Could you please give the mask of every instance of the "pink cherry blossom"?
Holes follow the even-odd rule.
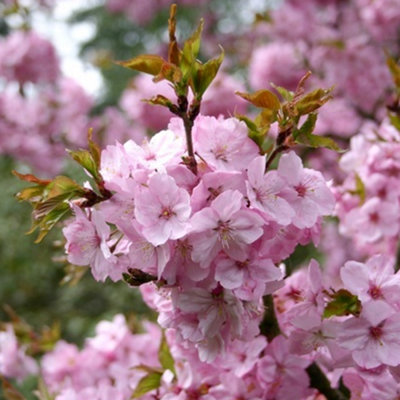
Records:
[[[32,31],[23,32],[21,31],[16,31],[5,38],[2,38],[0,44],[0,75],[11,81],[16,81],[22,84],[29,82],[54,82],[59,74],[59,61],[52,43],[45,39],[40,37],[36,32]]]
[[[121,271],[115,266],[115,258],[112,254],[107,244],[110,234],[110,229],[99,212],[93,209],[91,213],[91,220],[78,206],[72,206],[75,213],[75,218],[63,229],[63,233],[67,240],[66,247],[68,254],[68,261],[73,264],[85,266],[90,264],[93,276],[97,280],[104,281],[108,276],[112,279],[118,279],[121,275]]]
[[[26,354],[26,349],[19,345],[13,327],[10,325],[6,325],[6,330],[0,332],[0,374],[8,378],[13,378],[21,381],[29,375],[37,374],[38,370],[38,366],[33,358]]]
[[[338,340],[340,345],[352,351],[353,358],[358,365],[365,368],[373,368],[383,364],[392,366],[396,366],[400,364],[400,340],[398,333],[400,326],[400,315],[396,314],[395,310],[384,301],[378,300],[373,302],[369,302],[363,305],[363,310],[359,318],[352,317],[343,323],[343,329],[339,334]]]
[[[316,223],[319,216],[328,215],[332,213],[335,202],[332,192],[328,187],[321,173],[307,168],[303,168],[301,160],[293,151],[289,153],[281,156],[278,167],[278,175],[283,178],[291,190],[291,192],[287,197],[288,201],[295,211],[295,216],[292,223],[299,228],[311,227]]]
[[[138,192],[136,199],[135,216],[142,228],[142,232],[144,236],[149,242],[155,246],[163,244],[169,239],[178,239],[183,237],[188,231],[189,227],[188,222],[191,212],[189,195],[185,190],[178,187],[173,179],[167,175],[156,173],[149,178],[148,187]]]
[[[246,255],[245,250],[246,245],[252,243],[262,235],[263,220],[255,213],[242,207],[243,203],[243,195],[237,191],[227,190],[221,194],[212,202],[210,207],[205,208],[193,215],[191,219],[192,230],[195,234],[193,237],[193,243],[194,249],[192,253],[193,260],[207,267],[220,250],[224,250],[231,257],[238,260],[244,260]]]
[[[266,393],[266,399],[288,400],[292,399],[294,391],[296,392],[298,397],[303,398],[309,393],[308,384],[308,377],[304,369],[310,362],[295,355],[289,353],[288,342],[281,336],[276,338],[268,345],[264,356],[257,362],[257,376]]]
[[[270,171],[265,174],[265,168],[266,162],[265,157],[256,157],[250,164],[247,171],[248,181],[246,182],[247,186],[247,192],[251,206],[262,211],[271,219],[277,222],[281,225],[288,225],[294,216],[294,212],[290,204],[279,194],[285,189],[286,183],[278,174],[276,171]]]
[[[244,123],[233,118],[225,119],[217,119],[213,117],[208,117],[202,116],[197,118],[193,130],[193,140],[198,153],[202,158],[214,168],[220,170],[244,170],[253,159],[257,156],[259,151],[257,145],[247,136],[247,128]]]
[[[365,301],[381,300],[385,301],[389,304],[398,304],[400,299],[399,294],[400,278],[399,274],[394,274],[393,261],[382,255],[377,255],[370,258],[365,264],[354,261],[348,261],[340,271],[341,278],[345,287],[350,291],[358,296],[361,301]]]

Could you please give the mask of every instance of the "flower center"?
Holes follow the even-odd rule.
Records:
[[[236,265],[239,269],[243,269],[248,267],[249,261],[250,260],[246,260],[242,262],[240,261],[236,261]]]
[[[231,238],[231,229],[229,225],[230,221],[230,220],[226,221],[218,221],[218,227],[215,229],[217,230],[219,234],[220,240],[226,242],[230,240]]]
[[[288,291],[287,296],[293,300],[293,301],[298,302],[303,300],[302,292],[298,289],[293,287],[291,287],[289,293]]]
[[[379,340],[383,333],[382,325],[381,324],[379,325],[374,327],[370,327],[370,333],[371,337],[377,340]]]
[[[299,185],[295,187],[295,189],[298,194],[298,196],[303,198],[305,195],[307,191],[307,189],[304,185],[300,184]]]
[[[379,299],[379,298],[383,297],[382,294],[381,290],[378,286],[374,285],[373,285],[369,288],[368,293],[371,297],[371,298],[375,299]]]
[[[379,222],[379,214],[376,212],[374,212],[369,214],[369,220],[373,223],[375,224]]]
[[[169,207],[164,207],[159,217],[160,218],[168,220],[175,214]]]
[[[227,148],[227,145],[220,145],[213,150],[211,151],[214,155],[216,159],[226,162],[228,161],[226,152]]]

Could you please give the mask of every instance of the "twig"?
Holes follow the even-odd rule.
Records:
[[[328,379],[318,365],[315,362],[305,369],[310,379],[310,387],[317,389],[319,392],[325,396],[327,400],[348,400],[348,397],[343,394],[340,390],[332,388]]]

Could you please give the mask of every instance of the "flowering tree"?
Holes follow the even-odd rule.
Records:
[[[181,46],[176,37],[176,6],[171,6],[166,57],[146,53],[117,64],[153,76],[153,82],[139,76],[122,97],[121,105],[142,130],[160,130],[149,139],[118,141],[99,149],[89,128],[87,148],[72,149],[68,153],[87,173],[88,181],[82,184],[62,174],[53,179],[41,179],[32,174],[14,173],[31,185],[18,192],[18,198],[33,205],[33,230],[39,230],[37,242],[62,221],[66,255],[71,264],[88,268],[96,281],[122,281],[139,289],[147,305],[157,312],[157,325],[145,321],[140,332],[133,332],[123,315],[98,323],[95,336],[88,338],[82,349],[61,340],[54,344],[55,330],[36,333],[17,317],[0,332],[0,371],[6,396],[11,399],[22,397],[8,379],[40,374],[37,396],[41,399],[190,399],[398,399],[400,355],[399,276],[395,265],[399,227],[398,167],[400,68],[387,52],[387,67],[379,45],[387,42],[389,52],[396,53],[400,14],[395,6],[383,22],[393,24],[386,30],[379,25],[382,10],[370,2],[314,1],[306,5],[292,0],[273,13],[273,18],[290,23],[294,10],[310,20],[310,29],[284,32],[289,41],[254,48],[250,66],[253,91],[249,93],[239,84],[236,100],[224,99],[235,84],[228,76],[216,77],[225,53],[201,63],[199,59],[203,22]],[[285,262],[299,245],[319,244],[327,256],[324,270],[315,259],[293,272]],[[350,150],[340,158],[341,172],[335,166],[335,154],[342,148],[325,133],[348,139],[363,126],[350,142]],[[23,86],[25,80],[38,81],[42,70],[20,73],[14,67],[9,74]],[[361,23],[374,42],[353,42],[353,23]],[[281,25],[261,26],[255,35],[281,36]],[[360,66],[377,48],[376,67],[361,71]],[[365,96],[362,72],[368,75],[375,96]],[[384,94],[392,88],[394,94],[385,114]],[[138,92],[150,96],[145,105],[137,105]],[[274,90],[267,90],[262,83],[274,78]],[[322,221],[328,215],[338,219],[339,233],[334,222]],[[318,168],[308,168],[298,153]],[[245,115],[246,101],[253,107],[250,115]],[[308,55],[306,60],[296,60],[296,53]],[[124,4],[109,2],[114,11]],[[31,356],[43,354],[39,364]],[[322,15],[314,21],[312,17],[316,11]],[[324,178],[327,171],[336,181]],[[236,107],[235,118],[228,115]],[[338,81],[336,90],[329,86]],[[328,28],[319,21],[329,21]]]

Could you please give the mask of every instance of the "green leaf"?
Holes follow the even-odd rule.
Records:
[[[34,221],[31,228],[28,232],[28,234],[32,233],[39,227],[39,232],[38,236],[35,241],[35,243],[40,243],[43,239],[55,225],[70,214],[71,210],[67,202],[62,204],[55,208],[38,221]]]
[[[69,206],[66,201],[75,196],[70,193],[67,194],[63,194],[49,198],[49,199],[39,203],[36,205],[33,211],[33,217],[35,220],[39,220],[48,215],[51,211],[65,207],[68,208]]]
[[[360,314],[362,307],[361,303],[357,296],[344,289],[340,289],[339,291],[334,292],[331,296],[332,299],[326,306],[323,314],[324,318],[329,318],[333,316],[340,316],[353,315],[357,316]]]
[[[339,152],[343,151],[337,144],[334,140],[327,137],[311,134],[314,129],[317,117],[317,114],[311,112],[303,124],[299,129],[293,129],[293,137],[296,143],[308,146],[314,148],[327,148]]]
[[[359,196],[360,200],[360,204],[363,204],[365,201],[366,195],[366,191],[365,186],[363,182],[358,174],[355,175],[355,180],[356,186],[355,190],[350,190],[349,193],[353,195]]]
[[[399,131],[400,131],[400,116],[396,114],[390,113],[389,114],[389,118],[392,125]]]
[[[297,101],[295,103],[295,107],[299,115],[305,115],[313,112],[320,108],[323,105],[332,98],[330,94],[333,88],[327,89],[323,89],[319,88],[303,96]]]
[[[100,179],[100,175],[98,169],[98,165],[90,152],[86,150],[78,150],[74,151],[68,150],[68,152],[73,159],[79,164],[97,181]]]
[[[146,73],[154,76],[158,76],[165,61],[161,56],[155,55],[141,55],[125,61],[115,61],[115,63],[124,67],[137,71]]]
[[[97,171],[99,170],[101,161],[101,150],[99,146],[92,140],[92,136],[93,130],[91,127],[88,131],[88,139],[89,151],[97,167]]]
[[[81,198],[85,196],[89,190],[85,189],[68,177],[64,176],[58,176],[51,181],[41,180],[31,175],[24,175],[14,172],[14,174],[25,181],[38,183],[38,184],[24,189],[16,195],[20,201],[28,201],[33,206],[33,220],[31,228],[28,233],[32,233],[39,228],[39,234],[36,240],[36,243],[40,242],[55,225],[70,213],[69,201],[75,198]]]
[[[158,358],[160,363],[164,370],[169,370],[174,373],[175,376],[176,374],[174,364],[174,360],[171,354],[167,341],[166,340],[165,333],[163,330],[160,345],[158,352]]]
[[[205,20],[201,19],[197,28],[190,38],[185,41],[183,48],[180,55],[180,63],[179,65],[182,72],[183,78],[183,84],[188,85],[189,81],[193,74],[196,69],[196,64],[201,64],[197,59],[198,54],[200,49],[201,37],[202,32]]]
[[[386,57],[387,55],[386,62],[388,67],[391,73],[393,81],[397,89],[400,90],[400,65],[396,63],[395,59],[392,56],[391,58],[387,52]]]
[[[16,194],[16,196],[19,201],[28,201],[34,204],[35,202],[40,201],[43,195],[43,193],[46,187],[45,186],[41,186],[37,186],[29,187],[21,190],[21,191]]]
[[[256,117],[254,122],[255,122],[258,128],[259,129],[266,133],[269,129],[271,124],[275,122],[277,119],[277,113],[274,111],[270,109],[263,109]]]
[[[253,93],[248,93],[236,92],[237,95],[248,101],[255,106],[261,108],[268,109],[274,111],[278,111],[280,108],[280,102],[278,98],[275,94],[268,90],[260,90]]]
[[[193,91],[197,99],[200,100],[205,92],[216,76],[219,69],[223,61],[224,57],[224,51],[221,47],[221,52],[219,57],[210,60],[203,64],[196,62],[192,70],[191,85]]]
[[[236,118],[241,121],[245,123],[248,129],[248,137],[252,140],[253,140],[261,149],[263,144],[265,135],[261,132],[258,129],[257,125],[251,119],[246,116],[242,115],[235,115]]]
[[[174,64],[168,62],[164,62],[161,67],[159,72],[156,77],[155,75],[154,82],[158,82],[164,79],[168,80],[169,81],[174,84],[180,83],[182,79],[182,72],[179,67],[178,67]]]
[[[273,88],[280,94],[285,101],[292,101],[294,97],[294,93],[280,86],[278,86],[272,83],[270,83]]]
[[[150,99],[142,100],[145,101],[147,103],[154,105],[160,105],[169,108],[173,106],[173,104],[171,100],[162,95],[156,95]]]
[[[47,198],[49,198],[61,195],[67,195],[71,193],[80,195],[84,195],[85,191],[82,187],[69,177],[63,176],[58,176],[52,180],[46,187],[45,193]]]
[[[344,150],[340,148],[334,140],[330,138],[316,135],[312,134],[306,135],[308,136],[302,135],[301,134],[296,138],[296,143],[305,145],[309,147],[316,148],[327,148],[331,150],[339,152],[343,152]]]
[[[245,123],[248,129],[252,131],[258,131],[258,128],[255,122],[253,121],[248,117],[244,115],[235,114],[235,118]]]
[[[299,129],[294,129],[293,133],[293,137],[295,140],[300,136],[304,136],[306,137],[310,135],[314,130],[317,119],[317,115],[316,113],[312,113],[308,115],[306,120],[303,124]]]
[[[201,19],[197,28],[190,38],[185,41],[183,46],[182,55],[185,60],[190,63],[194,62],[198,56],[200,48],[201,40],[201,36],[203,29],[204,25],[204,21],[205,20]]]
[[[173,3],[170,7],[170,13],[168,23],[169,42],[168,51],[168,62],[173,64],[177,66],[180,64],[180,52],[175,33],[176,31],[176,19],[177,5]]]
[[[131,397],[131,399],[133,399],[138,398],[151,391],[160,387],[162,374],[161,372],[150,372],[150,373],[143,377],[139,382],[136,388]]]

